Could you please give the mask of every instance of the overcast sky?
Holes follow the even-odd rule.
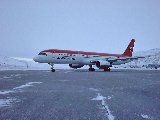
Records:
[[[37,55],[41,51],[47,49],[77,50],[92,52],[112,53],[121,54],[124,52],[130,41],[133,37],[136,41],[134,51],[139,51],[148,50],[160,47],[160,0],[92,0],[26,0],[0,0],[0,55],[3,55],[13,57],[23,57],[32,58]]]

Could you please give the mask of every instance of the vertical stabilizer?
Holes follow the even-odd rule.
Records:
[[[122,55],[131,57],[132,55],[133,50],[134,46],[135,39],[132,39],[124,53]]]

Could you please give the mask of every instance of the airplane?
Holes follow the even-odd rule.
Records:
[[[127,63],[132,61],[133,60],[140,58],[145,58],[143,57],[132,57],[132,54],[134,46],[135,39],[132,39],[128,46],[123,54],[113,54],[105,53],[89,52],[79,51],[63,50],[53,49],[45,50],[41,51],[38,55],[33,58],[33,59],[35,62],[44,63],[49,63],[47,64],[51,65],[51,71],[55,73],[54,64],[70,64],[68,65],[72,68],[80,68],[84,66],[85,65],[89,65],[89,71],[95,71],[95,70],[92,66],[92,65],[96,65],[99,69],[104,69],[104,71],[108,71],[112,70],[109,68],[113,66],[111,65],[119,65]]]

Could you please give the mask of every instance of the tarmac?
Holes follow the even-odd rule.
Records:
[[[142,120],[147,119],[156,120],[160,119],[160,70],[144,70],[118,69],[114,69],[109,72],[105,72],[101,70],[91,71],[84,69],[70,69],[64,70],[60,69],[53,73],[49,70],[8,70],[0,71],[0,119],[3,120],[9,119],[10,120],[16,119],[17,120],[21,120],[23,119],[28,120],[37,119],[42,120],[46,119],[63,120],[90,120],[88,119],[95,120]]]

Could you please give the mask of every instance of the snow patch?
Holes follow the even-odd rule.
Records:
[[[20,89],[31,86],[34,86],[32,84],[38,83],[36,84],[43,83],[41,82],[30,82],[24,85],[22,85],[18,87],[13,88],[13,90]],[[15,93],[17,91],[13,91],[7,90],[9,91],[0,91],[0,94],[3,95],[11,93]]]
[[[147,115],[141,114],[141,117],[145,119],[152,119]]]
[[[21,75],[22,74],[16,74],[15,76],[17,77]]]
[[[111,99],[111,96],[108,96],[108,99]]]
[[[107,115],[109,120],[114,120],[115,117],[112,115],[110,110],[109,109],[109,108],[105,102],[106,97],[102,96],[99,92],[97,96],[97,97],[90,100],[96,100],[100,101],[98,100],[102,101],[102,105],[105,110],[106,108],[107,113],[105,114]]]
[[[12,102],[19,102],[21,101],[15,98],[9,98],[7,99],[0,99],[0,107],[9,106],[11,106]]]
[[[39,84],[43,82],[29,82],[24,85],[22,85],[18,87],[13,88],[13,91],[0,91],[0,94],[3,95],[11,93],[15,93],[17,89],[21,89],[26,87],[33,86],[32,84]],[[0,106],[10,106],[13,101],[15,102],[19,102],[19,100],[12,98],[8,98],[10,99],[0,99]]]
[[[98,89],[90,88],[89,87],[90,90],[95,91],[100,91]]]
[[[63,73],[69,73],[74,71],[66,71]]]
[[[3,78],[6,79],[11,78],[11,77],[4,76]]]
[[[71,81],[69,80],[59,80],[65,82],[67,81]]]
[[[0,94],[4,95],[10,93],[14,93],[14,91],[0,91]]]
[[[0,106],[10,106],[11,105],[11,101],[13,100],[10,99],[0,99]]]
[[[30,83],[26,83],[25,85],[22,85],[18,87],[12,88],[15,89],[19,89],[31,86],[34,86],[32,84],[38,83],[37,84],[43,83],[41,82],[28,82]]]

